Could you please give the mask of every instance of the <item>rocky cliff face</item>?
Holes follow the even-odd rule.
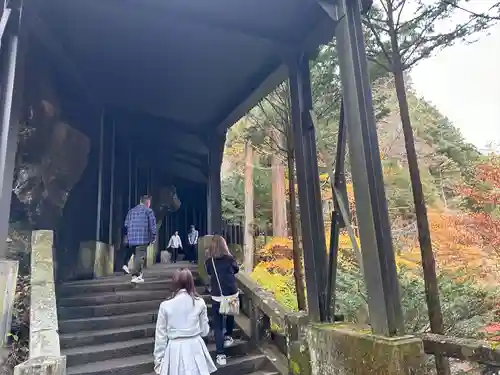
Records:
[[[50,84],[39,78],[37,87],[30,87],[25,98],[24,115],[24,120],[21,125],[16,165],[13,191],[18,200],[13,204],[24,213],[27,222],[31,228],[54,229],[71,190],[81,177],[83,171],[87,165],[88,154],[90,150],[90,141],[88,137],[65,122],[58,104],[57,97]]]

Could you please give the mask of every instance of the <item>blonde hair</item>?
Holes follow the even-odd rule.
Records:
[[[220,235],[214,235],[212,238],[212,242],[208,250],[208,253],[209,257],[214,258],[220,258],[224,256],[232,256],[230,252],[225,239]]]

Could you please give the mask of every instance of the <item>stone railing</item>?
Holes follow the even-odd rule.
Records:
[[[273,295],[262,288],[247,274],[242,273],[237,275],[238,288],[242,291],[240,298],[242,313],[250,318],[249,336],[253,344],[259,348],[265,343],[272,343],[286,357],[289,375],[305,375],[318,374],[331,375],[341,373],[357,375],[367,375],[406,374],[421,375],[425,374],[423,342],[421,338],[410,335],[399,337],[388,337],[372,334],[369,327],[362,327],[339,322],[322,324],[310,322],[306,314],[301,312],[296,313],[287,309],[276,300]],[[205,250],[211,242],[211,235],[200,238],[198,247],[199,263],[199,276],[202,281],[209,282],[204,266]]]
[[[277,301],[272,294],[262,288],[246,274],[241,273],[237,275],[237,280],[238,286],[242,293],[240,298],[242,312],[250,318],[251,341],[258,346],[265,340],[270,341],[285,355],[289,358],[292,354],[293,343],[300,339],[308,322],[306,313],[300,312],[294,312],[286,308]]]
[[[465,361],[478,363],[488,366],[493,366],[500,372],[500,343],[490,343],[485,341],[445,336],[436,334],[426,333],[421,336],[423,341],[425,353],[433,355],[440,355]]]
[[[58,322],[54,276],[53,251],[53,232],[46,230],[32,231],[31,242],[31,295],[30,318],[29,359],[15,368],[14,375],[30,375],[35,374],[44,375],[48,374],[55,375],[66,375],[66,360],[60,353],[60,345],[58,329]]]
[[[277,301],[272,294],[262,288],[246,274],[240,272],[237,276],[238,286],[242,293],[240,295],[242,313],[249,317],[251,325],[250,328],[250,338],[253,344],[258,346],[264,341],[270,341],[285,355],[290,358],[292,355],[294,345],[302,336],[304,332],[304,328],[307,324],[307,315],[301,312],[297,313],[287,309]],[[198,276],[204,283],[208,284],[208,276],[204,265],[206,257],[206,250],[209,246],[213,237],[209,235],[200,238],[198,242]],[[271,329],[276,327],[279,329]]]

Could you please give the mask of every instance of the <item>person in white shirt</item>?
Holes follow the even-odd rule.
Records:
[[[199,234],[194,225],[191,225],[189,230],[188,237],[189,247],[187,257],[188,255],[188,259],[191,263],[196,264],[197,262],[197,246],[198,238]]]
[[[159,310],[156,326],[154,353],[154,372],[159,375],[209,375],[217,370],[204,341],[202,337],[207,336],[210,330],[206,304],[203,298],[199,297],[196,293],[193,277],[189,269],[180,269],[175,271],[174,278],[176,289],[172,298],[161,303]]]
[[[182,242],[180,236],[178,235],[178,231],[174,231],[176,232],[171,236],[167,247],[171,249],[172,251],[172,263],[176,263],[179,249],[182,249]]]

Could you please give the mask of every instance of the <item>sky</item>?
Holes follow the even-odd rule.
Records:
[[[459,43],[440,52],[434,56],[422,62],[411,71],[412,82],[417,93],[436,106],[441,113],[446,116],[460,129],[466,140],[472,143],[483,151],[489,143],[500,144],[500,21],[489,33],[478,36],[478,41],[472,44]],[[489,0],[476,0],[467,8],[473,11],[478,11],[493,2]]]

